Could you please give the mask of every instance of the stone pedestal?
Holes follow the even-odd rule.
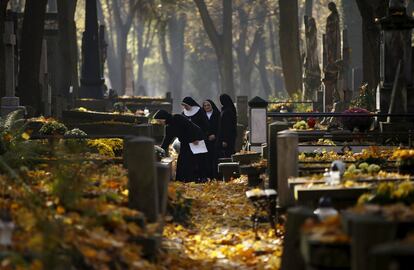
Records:
[[[5,97],[2,97],[1,102],[1,116],[4,117],[11,112],[21,109],[24,110],[25,108],[19,105],[19,98],[15,96],[15,86],[14,51],[14,47],[16,43],[16,37],[14,33],[14,23],[10,21],[5,21],[5,27],[3,37],[3,42],[5,46],[5,60],[4,58],[6,68],[5,71],[5,80],[6,78],[5,87]]]
[[[1,99],[1,116],[4,117],[8,115],[10,113],[17,110],[25,110],[25,107],[21,106],[19,106],[19,98],[17,97],[4,97],[2,98]]]

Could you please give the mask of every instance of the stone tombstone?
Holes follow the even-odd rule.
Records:
[[[80,83],[81,81],[80,96],[82,98],[87,98],[102,99],[104,94],[104,80],[101,71],[101,61],[99,39],[98,19],[97,0],[85,0],[85,30],[82,37],[82,61],[81,76]]]
[[[317,91],[319,91],[321,86],[321,72],[319,64],[318,52],[317,45],[317,31],[315,19],[311,17],[305,16],[304,21],[305,25],[306,47],[306,55],[304,67],[305,70],[304,75],[304,93],[303,97],[307,100],[314,100]]]
[[[287,222],[285,226],[285,236],[282,256],[281,260],[281,270],[303,270],[307,269],[305,263],[303,256],[302,256],[300,247],[301,229],[308,218],[316,219],[312,209],[304,207],[293,207],[287,210]]]
[[[274,122],[269,125],[269,130],[268,153],[268,157],[269,179],[269,189],[272,189],[277,190],[277,166],[278,158],[277,160],[278,154],[277,142],[278,138],[278,132],[289,129],[289,127],[288,123],[284,122]]]
[[[246,96],[237,96],[236,99],[237,113],[237,117],[238,123],[242,124],[246,129],[248,125],[248,97]]]
[[[251,147],[255,147],[261,149],[261,145],[267,142],[267,108],[268,102],[257,96],[249,101],[248,104],[250,108],[249,111],[249,140]]]
[[[394,103],[395,113],[414,112],[414,93],[412,44],[412,30],[414,27],[414,19],[407,14],[405,5],[399,1],[390,0],[388,15],[380,20],[381,29],[380,76],[381,80],[380,84],[379,101],[377,105],[382,113],[388,113],[390,105],[391,95],[394,86],[396,86],[396,90]],[[396,75],[399,64],[400,66],[400,72]]]
[[[285,130],[284,131],[278,132],[277,145],[277,190],[279,198],[279,203],[281,207],[288,207],[294,205],[294,200],[293,195],[289,188],[288,183],[288,178],[298,176],[298,135],[295,131]]]
[[[155,163],[154,140],[146,137],[136,137],[131,139],[127,140],[127,151],[126,153],[128,172],[129,207],[135,209],[144,213],[149,223],[158,222],[159,206],[157,174]]]
[[[6,68],[5,71],[5,88],[6,86],[5,92],[6,96],[1,98],[1,116],[5,116],[11,112],[20,109],[24,110],[25,107],[19,106],[19,98],[15,96],[15,79],[14,50],[16,43],[16,36],[14,33],[14,23],[11,21],[5,21],[5,28],[2,40],[5,46],[5,60],[4,58]]]

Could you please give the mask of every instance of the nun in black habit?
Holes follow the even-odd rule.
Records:
[[[178,138],[181,143],[180,151],[178,156],[176,174],[176,180],[186,182],[197,181],[199,178],[197,170],[197,165],[196,156],[192,152],[189,145],[191,143],[196,143],[204,138],[203,133],[200,128],[185,117],[178,114],[173,115],[164,110],[159,110],[154,116],[155,119],[160,119],[165,120],[166,127],[165,130],[165,136],[161,146],[168,154],[168,148],[174,138]]]
[[[209,126],[209,130],[206,144],[208,151],[208,174],[210,178],[215,179],[218,175],[217,170],[218,161],[217,163],[218,158],[216,148],[217,135],[219,126],[220,116],[220,111],[212,100],[209,99],[203,102],[203,108],[205,112],[208,119]]]
[[[207,137],[209,130],[208,118],[207,117],[203,111],[200,106],[193,98],[189,97],[185,97],[182,102],[183,110],[182,114],[188,118],[188,119],[201,128],[205,135]]]
[[[237,114],[236,109],[232,100],[230,96],[226,94],[222,94],[220,97],[220,101],[222,106],[218,131],[217,147],[219,155],[219,157],[225,158],[229,158],[233,154],[235,153],[235,144],[237,133]]]
[[[183,110],[182,114],[195,124],[202,130],[203,134],[203,138],[207,143],[207,139],[209,132],[209,126],[208,119],[206,115],[199,105],[193,98],[189,97],[185,97],[182,102]],[[204,154],[196,154],[197,165],[197,169],[199,177],[199,182],[204,182],[208,177],[208,153]]]

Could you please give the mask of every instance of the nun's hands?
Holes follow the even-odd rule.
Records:
[[[212,141],[216,139],[215,135],[213,134],[208,137],[209,141]]]
[[[222,147],[225,148],[229,145],[225,142],[222,142]]]
[[[198,145],[199,143],[199,141],[197,140],[191,143],[195,144],[193,145]]]

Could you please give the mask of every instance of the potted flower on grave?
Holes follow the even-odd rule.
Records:
[[[392,158],[396,160],[397,161],[396,166],[397,164],[398,172],[401,174],[405,174],[414,175],[414,149],[400,149],[395,151]]]
[[[366,116],[371,114],[368,110],[361,108],[355,107],[344,111],[342,114],[344,115],[341,119],[343,127],[348,130],[353,131],[357,129],[361,132],[368,131],[371,126],[373,118],[368,116]],[[355,114],[362,115],[364,115],[360,117],[356,117],[354,116]]]
[[[64,136],[64,135],[68,130],[66,126],[62,123],[59,122],[55,120],[50,120],[46,122],[45,122],[40,129],[39,132],[40,135],[48,136],[48,140],[50,145],[53,147],[55,143],[59,138]]]

